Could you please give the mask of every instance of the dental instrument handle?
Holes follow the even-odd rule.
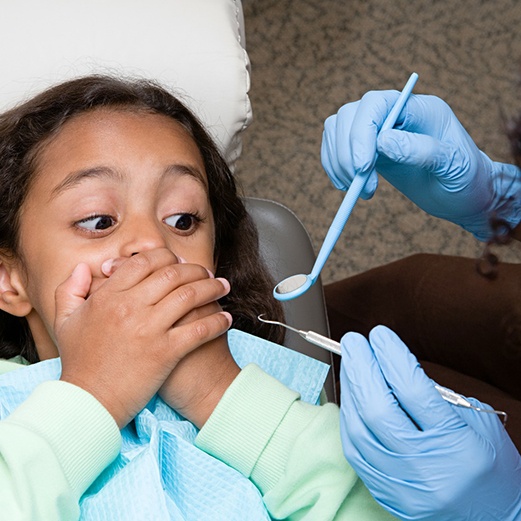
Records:
[[[349,217],[370,175],[371,171],[367,171],[356,175],[353,180],[340,206],[328,231],[313,267],[310,277],[314,282],[318,277],[341,234]]]
[[[495,414],[502,417],[503,424],[506,425],[508,416],[506,412],[492,409],[487,409],[475,407],[473,404],[462,395],[445,387],[435,384],[434,386],[442,398],[449,403],[456,406],[472,409],[481,412]],[[311,343],[341,356],[341,344],[329,338],[312,331],[297,330],[293,328],[289,328],[296,332],[306,340]]]
[[[418,79],[418,73],[412,73],[399,96],[396,102],[387,116],[382,125],[380,132],[392,129],[396,123],[400,114],[404,107]]]
[[[375,169],[355,175],[351,184],[327,233],[311,272],[309,276],[314,284],[319,275],[334,247],[370,175]],[[382,125],[380,131],[392,129],[405,105],[417,81],[418,77],[418,73],[412,73],[395,103]]]
[[[439,385],[435,384],[435,388],[446,401],[454,405],[468,408],[472,408],[472,404],[465,398],[461,395],[449,389]]]
[[[444,400],[454,405],[458,406],[472,409],[478,412],[493,414],[495,414],[502,417],[503,426],[507,424],[508,416],[506,412],[494,409],[488,409],[480,407],[477,407],[471,403],[468,399],[452,390],[442,386],[435,384],[435,388],[440,394]]]
[[[313,331],[306,331],[295,328],[282,322],[265,319],[262,314],[257,317],[262,322],[280,326],[296,333],[309,342],[322,348],[341,356],[341,344],[327,337]],[[444,400],[453,405],[472,409],[479,412],[491,413],[502,416],[503,424],[505,425],[508,417],[506,412],[492,409],[486,409],[477,407],[471,403],[468,399],[452,390],[442,386],[435,384],[435,388]]]
[[[329,338],[312,331],[297,331],[301,336],[309,342],[325,349],[336,354],[341,355],[341,344]]]

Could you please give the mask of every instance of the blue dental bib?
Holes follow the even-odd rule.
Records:
[[[220,521],[270,520],[257,487],[240,473],[194,446],[197,429],[156,396],[122,432],[122,449],[116,460],[104,470],[82,497],[80,503],[82,520],[96,520],[127,521],[131,520]],[[237,330],[230,330],[228,336],[230,351],[241,368],[252,362],[290,388],[300,393],[303,401],[317,404],[330,366],[291,350]],[[52,359],[0,375],[0,419],[4,419],[21,403],[26,399],[37,385],[45,381],[59,379],[61,371],[60,359]]]

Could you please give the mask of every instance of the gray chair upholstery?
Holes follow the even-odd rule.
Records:
[[[261,254],[273,278],[277,282],[293,274],[310,272],[315,260],[315,255],[310,238],[304,226],[295,214],[286,207],[272,200],[253,198],[245,198],[246,206],[258,229]],[[283,303],[287,323],[293,327],[305,330],[312,330],[329,337],[329,329],[321,281],[319,279],[311,289],[300,297]],[[288,347],[331,365],[333,361],[331,353],[309,343],[295,333],[288,330],[284,344]],[[330,401],[336,401],[336,395],[333,371],[331,370],[326,381],[325,390]]]

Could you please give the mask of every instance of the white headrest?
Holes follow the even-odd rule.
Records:
[[[101,73],[120,72],[124,74],[155,79],[174,90],[198,115],[219,145],[229,164],[233,166],[241,151],[241,133],[251,121],[251,108],[248,96],[249,82],[249,61],[244,46],[243,18],[240,0],[19,0],[2,4],[2,29],[0,33],[0,111],[55,83],[70,78],[96,72]]]

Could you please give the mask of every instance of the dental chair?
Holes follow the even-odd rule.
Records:
[[[241,0],[81,0],[73,2],[58,0],[21,0],[3,5],[3,27],[0,33],[0,47],[5,50],[0,56],[0,111],[58,81],[91,73],[114,73],[155,79],[172,90],[198,115],[218,144],[233,172],[242,151],[241,134],[252,122],[252,112],[248,94],[250,83],[250,65],[246,49]],[[279,281],[293,274],[310,272],[315,259],[314,249],[303,225],[291,210],[273,201],[246,197],[247,208],[258,227],[261,253],[275,281]],[[299,329],[312,330],[324,335],[330,334],[320,279],[305,295],[284,304],[287,323]],[[287,332],[284,345],[332,365],[333,355],[311,344],[292,332]],[[336,401],[334,376],[331,370],[324,388],[329,400]]]

